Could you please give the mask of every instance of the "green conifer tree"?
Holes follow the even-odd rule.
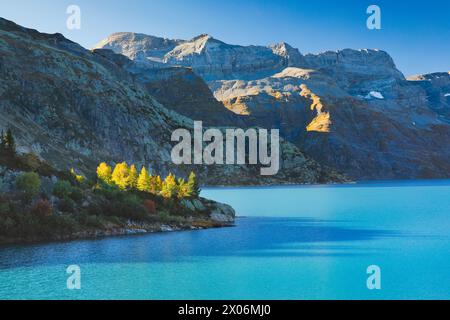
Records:
[[[4,138],[4,140],[2,137],[2,141],[4,141],[4,150],[7,154],[11,156],[15,155],[16,151],[16,146],[14,137],[12,133],[11,129],[8,129]]]
[[[2,154],[4,154],[2,153],[6,151],[6,137],[3,129],[2,129],[0,137],[0,153]]]

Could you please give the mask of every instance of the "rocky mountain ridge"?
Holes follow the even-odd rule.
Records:
[[[267,46],[250,46],[230,45],[205,34],[196,37],[190,40],[170,40],[142,34],[128,33],[123,32],[114,34],[100,42],[95,48],[110,49],[117,53],[123,54],[133,60],[156,67],[179,66],[191,68],[206,81],[240,79],[245,80],[258,79],[279,72],[288,67],[297,67],[307,69],[347,70],[351,69],[356,72],[367,73],[392,74],[399,78],[404,76],[396,69],[392,58],[384,51],[367,49],[359,50],[347,49],[336,51],[328,51],[323,53],[302,55],[299,50],[284,42]],[[372,68],[368,68],[371,64]]]
[[[450,166],[447,160],[450,154],[450,150],[445,147],[450,140],[449,109],[450,97],[449,72],[406,78],[398,69],[389,54],[381,50],[373,49],[328,51],[320,54],[302,54],[296,49],[284,43],[270,46],[242,46],[230,45],[207,35],[202,35],[191,40],[178,42],[164,52],[156,68],[177,67],[191,68],[193,72],[205,81],[216,99],[227,109],[240,116],[239,121],[247,126],[255,126],[280,129],[283,138],[300,148],[324,165],[337,168],[354,179],[435,178],[450,178]],[[130,56],[142,65],[154,60],[152,54],[146,55],[142,47],[134,46],[132,42],[122,36],[103,40],[102,46]],[[209,118],[207,113],[202,118]]]

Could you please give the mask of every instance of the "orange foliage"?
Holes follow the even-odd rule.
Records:
[[[154,201],[150,200],[145,200],[144,202],[144,206],[149,214],[151,215],[155,215],[157,213],[156,204]]]
[[[40,199],[33,207],[31,210],[32,214],[33,214],[40,217],[50,216],[52,213],[53,209],[51,205],[48,200],[42,199]]]

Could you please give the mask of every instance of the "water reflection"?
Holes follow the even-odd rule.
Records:
[[[262,257],[301,256],[349,256],[373,253],[374,248],[364,247],[363,242],[382,238],[407,236],[401,233],[389,230],[362,229],[345,227],[349,222],[333,220],[323,220],[292,218],[239,218],[236,227],[210,230],[109,238],[93,240],[23,246],[5,247],[0,250],[0,268],[4,269],[42,265],[55,265],[95,263],[169,262],[174,261],[182,261],[189,258],[215,256],[258,256]],[[357,246],[351,242],[358,242]]]

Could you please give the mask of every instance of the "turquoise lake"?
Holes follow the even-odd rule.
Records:
[[[239,216],[235,227],[209,230],[107,238],[95,240],[21,246],[0,247],[0,299],[450,299],[450,181],[446,181],[385,182],[337,186],[303,186],[260,188],[212,188],[203,191],[203,196],[228,203],[235,208]],[[77,264],[81,269],[81,290],[68,290],[66,267]],[[381,268],[381,290],[368,290],[366,268],[374,264]]]

